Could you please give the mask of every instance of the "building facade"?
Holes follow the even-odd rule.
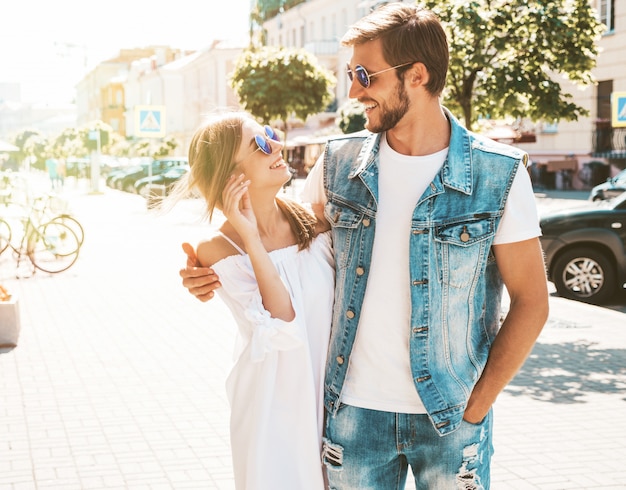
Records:
[[[181,153],[185,153],[192,134],[206,113],[218,107],[238,108],[237,99],[229,85],[228,78],[246,42],[216,42],[206,48],[185,56],[164,50],[148,52],[146,56],[130,55],[102,63],[79,83],[77,90],[78,124],[101,118],[123,135],[132,137],[134,133],[134,107],[141,105],[155,105],[165,107],[167,133],[176,137],[181,144]],[[593,74],[598,84],[581,89],[565,80],[559,80],[565,92],[573,95],[572,101],[588,110],[590,115],[573,122],[521,121],[535,135],[526,142],[518,139],[513,143],[529,152],[535,167],[534,183],[539,186],[585,188],[593,185],[591,181],[614,175],[626,165],[626,129],[613,121],[612,102],[620,93],[626,93],[626,11],[626,0],[590,0],[607,29],[599,41],[600,51]],[[335,93],[338,107],[347,102],[349,87],[345,67],[352,51],[341,46],[339,42],[347,27],[368,13],[381,0],[308,0],[277,14],[262,25],[263,37],[268,45],[303,48],[315,55],[323,66],[333,72],[337,79]],[[596,174],[589,176],[590,163],[595,164]],[[403,0],[412,5],[415,0]]]
[[[612,120],[612,110],[619,94],[626,94],[626,17],[626,0],[591,0],[592,5],[607,28],[599,41],[599,53],[593,73],[597,83],[582,89],[564,80],[559,80],[565,91],[572,94],[572,102],[589,110],[589,116],[580,118],[576,121],[551,124],[544,122],[535,123],[536,143],[518,144],[529,153],[546,178],[545,186],[558,188],[570,184],[573,188],[584,189],[599,183],[616,174],[626,166],[626,128]],[[570,174],[563,180],[564,172]]]
[[[136,134],[134,110],[138,106],[159,106],[164,108],[166,129],[167,134],[176,138],[180,145],[181,152],[186,153],[188,145],[194,132],[201,123],[204,115],[217,108],[239,108],[235,93],[227,82],[229,74],[233,71],[235,61],[243,49],[240,44],[218,41],[203,49],[170,63],[160,66],[154,62],[145,67],[145,62],[135,62],[125,83],[126,105],[125,117],[128,137],[132,137]]]
[[[611,120],[611,101],[618,94],[626,91],[626,0],[590,0],[600,19],[607,27],[599,42],[600,51],[596,68],[592,71],[598,84],[582,89],[565,80],[559,80],[565,92],[572,94],[572,102],[588,110],[590,115],[571,122],[522,121],[523,126],[535,134],[528,143],[519,138],[513,143],[529,152],[540,175],[537,185],[547,187],[563,187],[569,185],[575,188],[584,188],[592,185],[591,180],[604,179],[615,174],[626,165],[626,128],[614,126]],[[349,87],[345,73],[345,65],[350,56],[350,51],[340,46],[339,41],[348,26],[366,14],[381,1],[339,0],[309,0],[277,15],[263,24],[268,44],[305,48],[317,56],[323,64],[337,75],[336,94],[339,106],[346,102]],[[589,168],[594,168],[595,176],[589,176]],[[600,164],[590,167],[587,163]]]

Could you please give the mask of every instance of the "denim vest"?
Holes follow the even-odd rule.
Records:
[[[527,155],[519,149],[497,143],[469,132],[446,111],[451,127],[449,151],[443,167],[421,197],[413,212],[411,228],[407,232],[410,248],[411,324],[406,326],[410,341],[410,362],[414,384],[434,426],[441,436],[454,431],[461,422],[468,398],[485,365],[491,345],[500,325],[502,282],[491,247],[516,170],[520,162],[526,165]],[[325,407],[331,415],[337,412],[356,332],[367,282],[377,218],[379,134],[362,132],[328,141],[324,156],[324,185],[327,197],[325,216],[331,224],[336,268],[335,303],[325,385]]]

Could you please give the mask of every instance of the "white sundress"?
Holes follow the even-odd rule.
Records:
[[[315,237],[308,250],[299,251],[296,245],[273,251],[269,254],[290,294],[296,315],[292,322],[272,318],[264,308],[249,257],[245,254],[226,257],[212,266],[223,286],[216,291],[234,315],[238,328],[233,368],[226,382],[226,389],[231,408],[230,433],[235,484],[238,490],[323,490],[324,484],[320,454],[323,425],[323,383],[330,331],[334,290],[334,269],[329,231]]]

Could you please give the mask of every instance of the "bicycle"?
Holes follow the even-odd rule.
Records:
[[[84,230],[80,222],[74,217],[66,212],[65,213],[65,206],[61,202],[60,198],[53,194],[47,194],[37,197],[33,201],[33,207],[39,214],[38,218],[40,222],[44,220],[51,222],[53,221],[61,223],[71,228],[79,240],[80,246],[82,246],[84,241]],[[63,209],[63,212],[58,212],[59,207]]]
[[[79,239],[71,227],[60,220],[58,216],[42,224],[36,219],[40,212],[32,206],[28,214],[21,219],[23,230],[22,236],[18,247],[13,244],[13,233],[11,225],[6,219],[0,217],[0,255],[10,247],[17,258],[17,265],[18,271],[23,256],[27,256],[33,267],[33,274],[37,269],[50,273],[58,273],[69,269],[77,260],[81,244]]]

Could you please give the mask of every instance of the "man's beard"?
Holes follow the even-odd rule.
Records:
[[[380,120],[378,124],[374,125],[368,117],[365,126],[368,130],[374,133],[381,133],[389,130],[396,126],[408,111],[410,106],[410,102],[403,84],[399,83],[392,102],[393,106],[386,104],[388,103],[379,104]]]

